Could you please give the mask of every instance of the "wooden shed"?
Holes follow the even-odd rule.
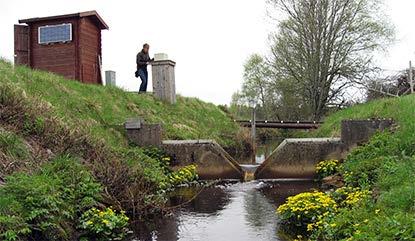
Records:
[[[108,29],[108,26],[103,20],[96,11],[89,11],[77,13],[55,16],[25,19],[19,20],[20,25],[14,25],[15,43],[15,64],[26,65],[34,69],[38,69],[53,72],[62,75],[67,78],[74,79],[87,83],[102,84],[101,64],[102,62],[101,37],[101,30]]]

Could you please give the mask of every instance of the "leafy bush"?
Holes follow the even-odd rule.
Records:
[[[338,160],[326,160],[319,162],[316,166],[316,171],[319,178],[321,179],[323,178],[334,174],[337,173],[339,165],[340,164]]]
[[[330,194],[331,196],[336,202],[339,206],[340,207],[354,207],[357,205],[370,199],[370,197],[371,191],[367,190],[361,190],[360,188],[346,187],[336,189],[333,193]]]
[[[198,177],[196,170],[197,166],[195,165],[190,165],[183,167],[176,171],[171,173],[169,176],[169,180],[171,185],[176,186],[182,184],[188,183],[193,181],[197,179]]]
[[[88,209],[97,204],[101,197],[100,193],[102,190],[100,184],[96,183],[91,174],[76,160],[66,157],[62,157],[54,160],[49,164],[43,166],[42,169],[33,174],[28,174],[20,173],[7,177],[5,185],[0,188],[0,238],[7,240],[16,240],[30,234],[33,237],[37,237],[42,240],[57,240],[68,239],[74,232],[77,218],[84,210]]]
[[[330,193],[316,192],[306,192],[288,198],[285,204],[281,205],[277,210],[280,215],[282,222],[286,224],[288,228],[300,230],[299,233],[307,235],[320,235],[321,230],[327,230],[334,229],[338,224],[332,221],[336,214],[344,209],[353,208],[365,203],[370,199],[370,192],[366,190],[360,190],[360,188],[354,188],[344,187]]]
[[[127,151],[124,154],[127,160],[129,160],[130,166],[135,167],[139,166],[143,171],[146,178],[151,181],[157,184],[159,189],[158,191],[164,192],[175,187],[176,186],[194,181],[198,178],[195,165],[191,165],[183,167],[175,171],[170,168],[171,157],[167,156],[161,149],[157,148],[148,148],[143,150]]]
[[[278,207],[277,211],[280,216],[283,223],[287,224],[288,227],[295,227],[303,233],[305,233],[321,226],[323,218],[333,213],[337,210],[337,205],[331,196],[323,192],[305,192],[288,198],[285,204]]]
[[[366,145],[356,148],[339,167],[339,171],[345,180],[346,186],[338,189],[329,194],[337,204],[337,211],[324,216],[317,225],[310,225],[310,231],[305,235],[312,240],[415,240],[415,186],[412,182],[415,178],[415,158],[404,155],[414,151],[402,140],[398,139],[396,134],[388,133],[379,133]]]
[[[168,177],[167,175],[171,172],[168,166],[168,162],[163,161],[164,156],[160,150],[156,148],[148,149],[143,150],[138,148],[134,149],[127,149],[123,148],[118,150],[128,164],[130,171],[141,174],[146,181],[148,182],[147,186],[151,186],[148,184],[152,184],[152,192],[154,193],[160,190],[168,188],[162,183],[168,183]]]
[[[374,179],[360,179],[366,181],[354,182],[348,181],[349,185],[357,185],[361,184],[363,187],[372,186],[375,190],[372,195],[375,199],[368,197],[369,193],[368,191],[363,199],[354,205],[344,206],[340,208],[338,213],[324,221],[334,223],[336,227],[328,227],[314,231],[311,238],[321,240],[340,240],[344,239],[357,240],[415,240],[415,187],[412,182],[415,178],[415,158],[402,156],[388,156],[378,157],[376,156],[368,160],[362,160],[363,164],[366,168],[351,164],[347,166],[349,173],[356,173],[356,170],[365,170],[376,174],[365,176],[370,176]],[[361,187],[349,187],[342,188],[352,190],[362,190]],[[341,193],[342,189],[338,190],[334,193]],[[368,150],[375,151],[367,146]],[[371,159],[372,165],[369,165]],[[355,198],[356,194],[351,197]]]
[[[327,224],[323,228],[314,230],[309,238],[312,240],[325,240],[329,241],[336,240],[358,240],[362,241],[373,240],[415,240],[415,222],[413,214],[407,213],[397,212],[394,214],[388,213],[377,208],[372,202],[368,201],[369,202],[363,202],[351,208],[340,208],[336,214],[328,217],[322,221]]]
[[[122,211],[118,213],[111,208],[107,208],[103,210],[99,210],[95,208],[91,208],[82,214],[80,221],[80,228],[87,231],[87,235],[82,238],[90,237],[96,240],[120,240],[124,238],[128,230],[127,228],[129,218],[125,215],[126,214]]]
[[[376,184],[379,167],[380,169],[386,161],[387,163],[387,158],[401,155],[400,140],[389,132],[382,133],[379,133],[373,137],[369,143],[355,149],[349,154],[344,162],[339,169],[340,172],[343,176],[347,186],[363,187],[364,189],[371,188],[375,182]]]

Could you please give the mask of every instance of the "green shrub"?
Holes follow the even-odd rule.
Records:
[[[412,213],[398,212],[388,213],[379,209],[376,209],[376,205],[369,201],[368,202],[364,202],[352,208],[340,208],[336,214],[329,216],[322,221],[327,224],[322,229],[315,229],[309,238],[312,240],[325,240],[329,241],[336,240],[358,240],[362,241],[373,240],[415,240],[415,221]]]
[[[188,183],[193,181],[197,179],[198,177],[196,170],[197,166],[195,165],[189,165],[184,167],[183,167],[176,171],[171,173],[169,176],[169,180],[171,185],[175,186]]]
[[[80,228],[86,231],[88,233],[83,238],[89,237],[95,240],[100,240],[104,241],[111,240],[122,240],[125,236],[128,230],[127,228],[129,218],[125,215],[126,214],[122,211],[118,213],[111,208],[107,208],[103,210],[99,210],[95,208],[91,208],[82,214],[80,221]]]
[[[288,198],[285,204],[281,205],[277,210],[278,214],[280,214],[281,221],[285,224],[289,231],[292,230],[297,230],[297,234],[308,236],[323,236],[322,233],[326,234],[328,230],[334,230],[339,226],[339,223],[333,221],[337,214],[346,210],[352,209],[366,203],[370,200],[370,192],[366,190],[361,190],[358,188],[354,188],[344,187],[330,193],[316,192],[306,192]],[[332,235],[333,231],[328,232]]]
[[[123,155],[128,161],[129,165],[133,168],[137,168],[143,171],[145,178],[150,181],[158,185],[158,191],[164,192],[177,186],[183,184],[189,183],[198,179],[196,171],[196,166],[192,165],[186,166],[175,171],[173,171],[169,165],[171,161],[171,157],[167,156],[161,149],[157,148],[148,148],[143,150],[125,150]]]
[[[312,230],[310,240],[415,240],[415,187],[414,183],[415,177],[415,157],[409,157],[404,155],[413,151],[405,144],[405,140],[397,139],[395,134],[377,134],[368,144],[358,148],[350,154],[340,168],[347,186],[336,190],[331,194],[338,204],[338,212],[323,218],[323,228]]]
[[[5,185],[0,188],[0,238],[7,240],[16,240],[30,234],[45,240],[64,240],[71,237],[76,227],[75,226],[76,221],[83,211],[97,204],[100,199],[101,186],[95,182],[91,174],[76,160],[66,157],[62,157],[54,160],[49,164],[43,166],[40,170],[33,174],[18,173],[7,177]]]
[[[278,207],[277,211],[280,216],[282,222],[289,228],[299,230],[303,234],[319,228],[323,225],[323,218],[337,211],[337,205],[333,198],[331,198],[328,194],[321,192],[305,192],[288,198],[285,204]]]
[[[316,171],[319,178],[321,179],[328,176],[332,175],[338,172],[339,162],[338,160],[327,160],[319,162],[316,166]]]
[[[369,143],[353,150],[347,157],[345,161],[341,166],[340,171],[343,176],[345,181],[348,186],[359,186],[365,189],[372,187],[377,180],[378,169],[388,160],[384,158],[392,156],[397,156],[401,154],[400,144],[400,140],[389,132],[383,132],[374,136]]]
[[[162,157],[157,157],[159,156],[153,153],[161,153],[160,149],[151,149],[154,150],[150,153],[138,148],[130,149],[123,148],[118,150],[118,151],[123,157],[126,161],[129,167],[132,172],[138,175],[142,175],[145,180],[149,183],[147,186],[154,185],[154,193],[161,189],[167,188],[161,184],[165,183],[169,180],[167,174],[170,173],[169,167],[166,163],[162,161]]]

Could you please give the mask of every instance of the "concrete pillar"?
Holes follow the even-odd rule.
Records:
[[[107,70],[109,71],[105,71],[105,82],[107,86],[116,86],[116,73],[115,71]]]
[[[124,126],[126,131],[127,138],[130,142],[135,144],[141,147],[160,147],[162,143],[162,128],[160,124],[147,124],[140,118],[135,118],[133,119],[129,119],[125,122]]]
[[[161,100],[172,104],[176,103],[175,75],[175,71],[174,69],[176,63],[173,61],[168,59],[166,54],[155,54],[155,60],[151,63],[152,67],[153,93],[155,97]]]
[[[352,147],[356,145],[360,145],[369,141],[372,136],[377,132],[382,131],[391,127],[395,122],[391,119],[370,119],[368,120],[343,120],[341,124],[341,139],[347,146]]]

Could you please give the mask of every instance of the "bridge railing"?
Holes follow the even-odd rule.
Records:
[[[279,121],[273,120],[257,120],[254,125],[258,128],[269,128],[290,129],[315,129],[319,128],[322,123],[323,125],[323,122],[315,121],[289,121],[277,120]],[[252,120],[233,120],[236,122],[245,127],[251,127],[252,125]]]

